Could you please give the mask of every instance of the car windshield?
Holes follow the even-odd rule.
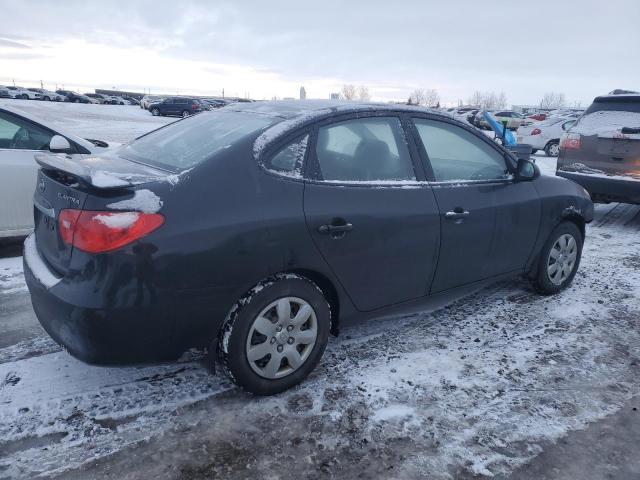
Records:
[[[177,172],[188,169],[210,158],[219,151],[230,146],[235,142],[270,125],[274,120],[269,117],[250,113],[217,111],[204,113],[185,120],[179,121],[148,134],[123,147],[120,152],[121,156],[131,160]]]

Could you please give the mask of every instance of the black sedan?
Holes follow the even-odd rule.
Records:
[[[423,308],[430,302],[477,285],[524,274],[541,294],[557,293],[572,282],[580,261],[586,223],[593,219],[593,204],[579,185],[559,177],[541,176],[536,165],[525,159],[518,159],[473,128],[429,110],[412,107],[306,101],[238,104],[176,122],[150,133],[108,155],[71,162],[63,156],[46,154],[37,158],[41,166],[34,199],[35,233],[25,241],[25,274],[37,316],[48,333],[78,359],[99,364],[130,363],[175,358],[189,347],[209,347],[235,382],[257,395],[277,393],[303,380],[319,362],[330,334],[336,334],[345,322]]]

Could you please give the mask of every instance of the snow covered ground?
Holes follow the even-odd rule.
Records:
[[[194,352],[176,363],[129,368],[92,367],[77,361],[59,348],[39,327],[30,308],[19,257],[0,258],[0,335],[14,340],[0,341],[0,478],[248,478],[315,478],[331,475],[340,478],[422,478],[439,479],[505,476],[565,435],[614,414],[640,392],[640,206],[614,204],[596,206],[596,220],[588,227],[582,263],[573,285],[559,296],[539,297],[521,279],[494,285],[436,310],[344,327],[339,338],[332,338],[321,364],[303,385],[271,398],[255,398],[236,389],[224,377],[211,375],[201,354]],[[554,173],[555,159],[535,156],[543,172]],[[146,114],[135,107],[87,106],[106,111],[119,107]]]

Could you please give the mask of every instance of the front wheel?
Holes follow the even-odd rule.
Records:
[[[156,116],[160,115],[160,112],[158,108],[152,108],[151,110],[151,114],[154,116]]]
[[[327,343],[331,325],[330,308],[322,292],[314,283],[298,275],[284,273],[261,282],[235,304],[225,322],[218,340],[218,351],[221,363],[228,376],[238,385],[249,392],[260,395],[272,395],[288,389],[304,380],[320,361]]]
[[[540,254],[536,276],[531,279],[533,287],[540,293],[547,295],[557,293],[567,287],[572,281],[577,271],[580,262],[583,244],[583,237],[577,226],[572,222],[566,221],[557,226],[551,233]]]
[[[545,147],[545,152],[546,156],[553,157],[557,157],[559,154],[559,142],[557,141],[550,141]]]
[[[185,118],[191,115],[191,112],[187,110],[183,110],[181,114],[182,118]]]

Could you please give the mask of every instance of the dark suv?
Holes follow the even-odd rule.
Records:
[[[69,90],[56,90],[56,93],[66,96],[69,102],[78,103],[92,103],[89,97],[85,95],[79,94]]]
[[[640,204],[640,94],[613,94],[596,97],[585,113],[561,139],[556,175],[573,180],[583,186],[591,195],[594,201],[603,203],[622,202]]]
[[[149,107],[149,111],[155,116],[161,115],[166,116],[178,116],[187,117],[203,110],[202,106],[199,101],[191,98],[183,97],[169,97],[160,102],[151,104]]]

